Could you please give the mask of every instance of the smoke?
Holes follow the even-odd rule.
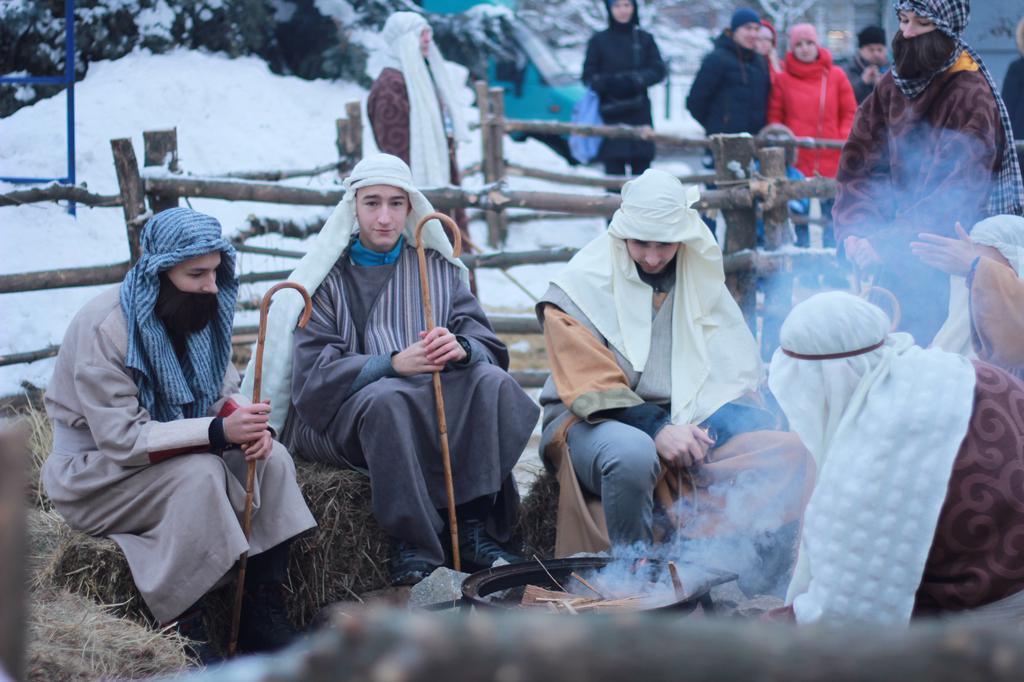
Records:
[[[766,495],[766,491],[779,490],[778,482],[770,471],[744,471],[730,481],[713,484],[701,493],[697,502],[693,496],[679,499],[671,512],[682,522],[679,527],[672,527],[671,515],[663,514],[655,522],[666,536],[662,542],[652,545],[642,542],[612,547],[612,563],[593,574],[593,584],[608,596],[619,598],[636,595],[650,595],[657,601],[667,603],[676,600],[668,565],[670,561],[676,565],[687,597],[720,583],[727,582],[735,576],[742,591],[749,597],[768,595],[782,597],[789,582],[795,560],[797,522],[787,522],[787,509],[792,507],[790,493],[799,495],[798,491],[783,489],[782,494]],[[566,589],[591,597],[583,585],[565,585]]]
[[[767,360],[778,344],[778,326],[794,304],[822,290],[839,289],[860,293],[854,278],[855,269],[845,257],[843,239],[851,234],[867,239],[882,261],[860,272],[865,286],[872,284],[892,292],[899,302],[900,331],[912,333],[918,345],[927,346],[948,314],[949,275],[923,264],[911,251],[910,242],[919,241],[918,233],[927,232],[955,238],[955,224],[959,221],[968,232],[977,221],[986,216],[988,198],[995,181],[993,170],[1002,158],[998,112],[993,106],[991,111],[968,112],[956,110],[962,127],[973,126],[974,134],[935,126],[905,111],[898,121],[890,121],[870,150],[861,145],[848,145],[843,151],[835,213],[837,252],[834,258],[829,250],[783,247],[783,253],[795,254],[791,268],[781,268],[761,282],[764,293],[763,356]],[[924,104],[930,95],[928,89],[914,104],[932,117],[943,102]]]

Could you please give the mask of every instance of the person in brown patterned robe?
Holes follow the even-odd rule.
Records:
[[[862,269],[875,269],[877,285],[893,291],[902,306],[901,330],[911,332],[919,344],[928,345],[946,317],[948,294],[947,277],[912,258],[909,245],[920,232],[938,232],[951,238],[954,222],[970,225],[991,214],[990,199],[1003,165],[1007,137],[1001,119],[997,96],[987,79],[983,67],[959,43],[949,40],[954,46],[950,65],[935,74],[921,92],[909,97],[891,70],[880,79],[874,91],[860,106],[849,138],[842,152],[837,179],[839,183],[833,214],[839,251]],[[946,38],[936,30],[918,35],[906,27],[894,39],[894,48],[900,40],[909,45]]]
[[[816,457],[821,473],[806,513],[799,562],[788,597],[798,622],[868,622],[893,625],[928,616],[987,613],[1024,619],[1024,564],[1019,559],[1024,539],[1024,381],[995,366],[936,349],[921,349],[904,333],[887,333],[889,320],[878,308],[843,291],[816,295],[796,306],[782,327],[782,345],[773,358],[769,384],[794,429]]]
[[[1024,382],[998,367],[974,360],[977,380],[974,392],[974,407],[967,433],[958,451],[920,586],[917,592],[913,614],[914,618],[968,610],[998,602],[1024,590],[1024,564],[1019,557],[1024,545],[1024,424]]]

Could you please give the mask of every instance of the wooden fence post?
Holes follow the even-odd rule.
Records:
[[[492,109],[495,104],[496,98],[492,97],[492,89],[488,88],[487,81],[475,81],[476,100],[480,115],[481,147],[481,163],[485,183],[490,184],[497,182],[500,178],[495,145],[493,138],[500,133],[493,123]],[[502,225],[499,214],[493,211],[485,211],[484,216],[487,223],[487,241],[489,246],[496,248],[501,244],[501,229]]]
[[[11,426],[0,427],[0,487],[0,593],[3,603],[0,613],[0,679],[6,675],[15,680],[24,680],[24,649],[27,630],[25,600],[27,591],[24,560],[26,547],[25,526],[25,477],[29,465],[28,448],[28,434],[22,423]]]
[[[490,123],[491,129],[489,137],[489,150],[494,179],[487,182],[504,182],[506,178],[506,171],[504,154],[505,120],[505,110],[504,89],[499,87],[489,88],[489,98],[491,113]],[[504,244],[507,237],[508,227],[507,215],[503,212],[488,217],[488,241],[493,246],[498,247]]]
[[[140,237],[143,225],[138,220],[145,212],[143,183],[131,139],[127,138],[110,140],[125,218],[129,249],[129,261],[133,265],[141,255],[141,244]]]
[[[176,127],[168,130],[144,131],[143,135],[144,143],[144,167],[165,167],[172,172],[179,171]],[[151,212],[155,214],[166,209],[178,206],[179,200],[177,196],[171,195],[147,194],[146,198]]]
[[[353,166],[361,160],[363,155],[363,126],[361,105],[359,101],[347,102],[345,107],[346,113],[346,118],[337,120],[337,144],[340,158]]]
[[[756,148],[754,137],[747,135],[712,135],[711,140],[715,160],[716,182],[720,188],[727,187],[729,182],[749,179]],[[739,209],[722,210],[727,226],[724,254],[734,253],[745,249],[757,249],[756,210],[752,207]],[[756,295],[757,279],[754,271],[735,273],[727,277],[727,284],[738,303],[751,329],[756,333]]]
[[[779,334],[782,323],[792,306],[793,290],[793,274],[788,264],[762,280],[761,287],[764,292],[764,304],[762,316],[761,349],[763,359],[769,359],[779,344]],[[790,243],[788,200],[778,192],[770,189],[769,198],[763,204],[764,239],[767,250],[774,251]],[[762,175],[769,179],[786,178],[786,150],[779,147],[761,148],[758,153]]]

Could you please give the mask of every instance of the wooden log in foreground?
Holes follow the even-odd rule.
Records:
[[[0,423],[0,508],[0,601],[0,678],[4,678],[4,673],[16,681],[24,678],[24,650],[26,639],[26,589],[25,564],[26,552],[25,507],[26,474],[30,460],[28,452],[29,431],[22,423]]]
[[[623,614],[588,618],[479,610],[468,617],[382,610],[361,612],[354,607],[336,615],[336,623],[311,638],[306,647],[294,647],[276,656],[242,661],[180,679],[201,681],[312,682],[371,680],[401,680],[405,682],[437,682],[441,680],[528,680],[532,682],[610,682],[616,680],[757,680],[761,682],[867,682],[898,680],[902,682],[961,682],[965,680],[1016,682],[1024,678],[1024,637],[1010,629],[928,624],[906,629],[876,627],[806,628],[722,619]]]

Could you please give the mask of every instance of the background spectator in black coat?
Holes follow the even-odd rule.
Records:
[[[858,50],[851,58],[840,64],[846,73],[853,88],[855,97],[858,104],[864,101],[874,89],[875,85],[888,68],[889,59],[885,33],[883,29],[877,26],[868,26],[858,33]]]
[[[1014,138],[1018,140],[1024,139],[1024,18],[1018,24],[1016,31],[1016,40],[1018,49],[1023,56],[1011,63],[1006,74],[1002,90],[1002,95],[1010,120]],[[1024,153],[1018,150],[1018,155],[1021,160],[1022,166],[1024,166]]]
[[[588,43],[582,78],[583,82],[599,96],[602,120],[608,124],[652,125],[651,104],[646,90],[666,77],[666,68],[652,35],[639,28],[637,7],[633,0],[609,0],[606,6],[609,14],[609,28],[593,35]],[[655,154],[654,142],[626,139],[604,139],[598,155],[608,175],[624,175],[628,164],[630,174],[639,175],[650,166]]]
[[[743,8],[733,14],[730,25],[715,41],[713,50],[704,58],[687,98],[687,108],[698,122],[703,126],[707,135],[719,133],[745,133],[755,134],[766,125],[770,78],[767,61],[754,50],[761,27],[760,18],[754,10]]]

